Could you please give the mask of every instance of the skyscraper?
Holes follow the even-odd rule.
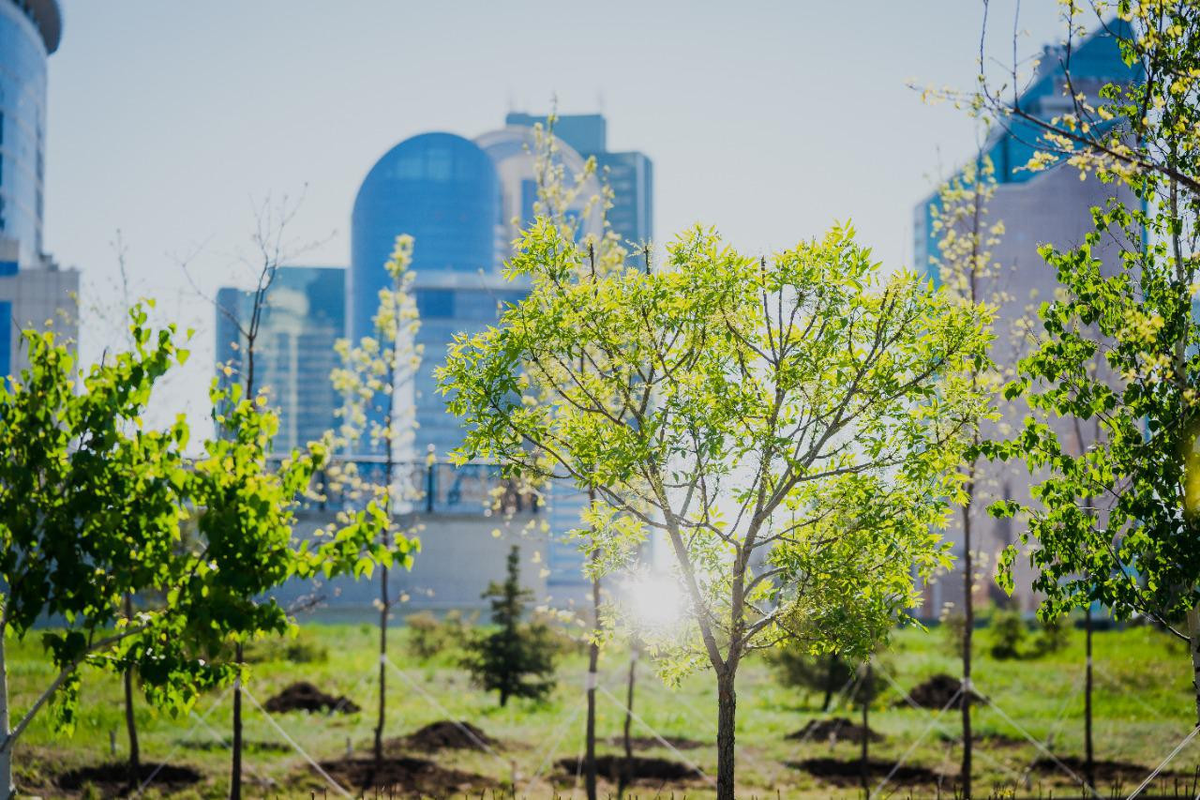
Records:
[[[279,431],[272,445],[274,452],[281,455],[314,441],[336,425],[334,411],[341,404],[330,382],[330,373],[338,363],[333,344],[345,334],[345,269],[324,267],[280,267],[268,292],[255,345],[255,385],[266,392],[269,402],[279,412]],[[218,293],[216,355],[220,379],[225,383],[241,382],[247,343],[240,331],[246,328],[252,312],[253,294],[234,288],[221,288]],[[221,368],[225,365],[231,366],[231,375],[225,376]]]
[[[987,140],[979,157],[988,157],[994,166],[997,185],[982,227],[1003,221],[1004,231],[992,252],[997,274],[980,282],[982,297],[1004,297],[995,315],[993,356],[1003,372],[1012,370],[1027,344],[1015,332],[1020,321],[1029,319],[1039,302],[1053,297],[1057,278],[1036,251],[1043,243],[1062,248],[1077,247],[1093,228],[1090,209],[1117,195],[1127,204],[1135,203],[1131,193],[1120,184],[1104,184],[1092,175],[1081,181],[1077,170],[1064,164],[1039,173],[1022,168],[1038,149],[1040,133],[1033,123],[1015,120]],[[1063,54],[1057,47],[1046,47],[1035,79],[1017,101],[1024,110],[1045,120],[1073,109],[1071,93],[1081,93],[1093,104],[1101,87],[1108,83],[1125,84],[1138,81],[1138,73],[1122,60],[1116,37],[1128,35],[1125,23],[1115,19],[1108,27],[1077,43],[1071,56],[1070,92],[1063,66]],[[1029,481],[1024,466],[981,462],[975,484],[979,495],[971,514],[973,556],[985,575],[991,575],[1000,550],[1016,541],[1010,520],[990,519],[985,509],[992,500],[1025,497]],[[924,269],[938,281],[938,236],[933,225],[939,197],[936,191],[916,205],[913,224],[915,269]],[[925,614],[938,614],[945,603],[959,603],[963,593],[960,575],[935,581],[926,588]],[[1030,610],[1035,600],[1029,587],[1033,574],[1024,558],[1017,561],[1017,603]],[[1105,263],[1114,266],[1118,245],[1107,240],[1094,251]],[[948,535],[961,554],[962,514],[956,514]],[[1013,409],[1002,423],[1019,426],[1025,411]],[[983,579],[976,585],[997,592],[992,581]],[[1074,441],[1075,432],[1063,430],[1060,435]],[[987,432],[1004,435],[998,428]]]
[[[0,323],[0,376],[10,375],[24,366],[19,330],[29,327],[41,328],[50,320],[59,334],[73,340],[77,334],[78,272],[60,269],[43,251],[43,213],[47,80],[47,57],[57,49],[62,35],[62,19],[57,0],[0,0]]]
[[[556,116],[554,134],[584,158],[596,157],[598,177],[607,182],[614,192],[613,206],[608,212],[608,221],[623,243],[643,244],[653,240],[653,162],[643,153],[636,151],[612,152],[607,149],[607,122],[602,114]],[[520,112],[510,112],[506,118],[506,125],[530,127],[537,124],[547,125],[547,117]]]

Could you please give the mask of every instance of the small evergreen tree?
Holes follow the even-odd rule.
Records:
[[[475,682],[487,691],[497,690],[501,707],[505,706],[510,697],[542,699],[554,689],[555,652],[549,628],[543,623],[522,623],[521,619],[533,592],[519,584],[519,547],[513,546],[507,559],[507,577],[503,584],[492,582],[482,597],[491,599],[492,621],[498,628],[494,632],[477,638],[469,645],[463,666],[471,672]]]
[[[799,643],[791,642],[776,650],[771,652],[770,659],[782,684],[786,686],[804,691],[806,695],[816,692],[823,695],[821,712],[828,712],[835,694],[847,687],[855,673],[854,665],[846,662],[836,653],[814,655]]]

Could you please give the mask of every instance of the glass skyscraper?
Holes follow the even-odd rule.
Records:
[[[554,124],[554,134],[586,159],[595,156],[597,164],[598,177],[609,184],[615,194],[613,205],[608,214],[608,221],[625,246],[649,243],[653,238],[653,163],[646,155],[638,151],[612,152],[607,149],[607,122],[601,114],[584,115],[562,115],[557,117]],[[538,124],[546,125],[547,117],[511,111],[506,118],[506,125],[529,127]]]
[[[0,0],[0,324],[0,376],[12,374],[23,366],[19,329],[43,326],[48,319],[62,335],[73,340],[77,330],[78,273],[73,270],[62,271],[43,253],[43,219],[47,83],[47,57],[57,49],[62,35],[62,18],[57,0]]]
[[[333,414],[341,401],[332,388],[330,373],[338,364],[333,344],[345,334],[345,270],[337,267],[280,267],[267,295],[255,347],[255,385],[266,392],[270,405],[279,412],[279,431],[272,445],[274,453],[282,455],[316,440],[338,424]],[[236,288],[221,288],[218,293],[216,356],[219,376],[223,383],[241,382],[247,341],[241,334],[252,314],[253,294]],[[225,377],[222,367],[231,366],[231,375]]]
[[[1005,375],[1028,350],[1023,330],[1041,301],[1053,298],[1058,285],[1055,273],[1038,254],[1039,245],[1050,244],[1060,248],[1075,248],[1094,227],[1090,210],[1116,196],[1129,207],[1138,203],[1120,183],[1105,184],[1092,175],[1081,181],[1077,170],[1064,163],[1040,172],[1021,169],[1036,151],[1041,133],[1032,122],[1011,119],[985,143],[982,154],[992,160],[996,183],[981,230],[1001,221],[1005,228],[991,250],[992,266],[976,283],[980,296],[994,306],[992,357]],[[1036,79],[1019,98],[1020,108],[1046,121],[1073,109],[1072,91],[1082,93],[1091,104],[1105,83],[1130,84],[1140,80],[1137,71],[1124,63],[1114,34],[1127,35],[1125,24],[1116,18],[1104,29],[1076,43],[1071,56],[1071,90],[1062,66],[1065,54],[1056,47],[1046,47]],[[971,511],[973,552],[977,563],[993,563],[1003,548],[1016,542],[1011,521],[992,519],[985,511],[992,501],[1028,498],[1029,472],[1003,463],[981,463],[974,481],[978,495]],[[913,216],[914,268],[940,281],[938,257],[939,232],[934,230],[935,212],[940,202],[937,191],[918,202]],[[961,572],[926,585],[924,615],[937,617],[948,603],[961,604],[963,597]],[[1017,559],[1013,600],[1024,610],[1032,610],[1036,602],[1031,587],[1033,572],[1026,559]],[[1092,252],[1105,263],[1115,268],[1119,247],[1107,237]],[[1015,431],[1021,426],[1026,410],[1011,405],[999,425]],[[961,515],[955,515],[946,536],[962,552]],[[1077,441],[1074,429],[1057,431],[1066,443]]]

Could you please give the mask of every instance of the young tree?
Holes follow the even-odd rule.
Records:
[[[946,292],[974,306],[985,302],[995,310],[1009,304],[1001,268],[993,259],[992,252],[1003,232],[1003,222],[989,220],[988,206],[996,191],[994,167],[990,159],[981,153],[939,190],[937,203],[931,208],[932,228],[937,241],[937,254],[930,259]],[[970,800],[972,793],[972,737],[970,696],[976,578],[975,549],[978,543],[973,540],[973,525],[990,500],[985,467],[976,451],[981,436],[976,428],[971,434],[973,447],[960,470],[963,476],[959,529],[962,535],[963,605],[965,617],[961,656],[964,699],[961,704],[962,748],[960,790],[964,800]],[[970,371],[972,386],[990,396],[996,395],[1000,385],[1000,375],[991,359],[981,359]]]
[[[507,558],[507,577],[503,584],[492,582],[482,597],[491,599],[492,621],[498,630],[479,637],[469,644],[463,663],[478,684],[486,691],[498,691],[500,707],[506,706],[510,697],[541,700],[554,689],[555,652],[548,629],[544,623],[522,623],[525,608],[533,593],[519,584],[519,547],[513,546]]]
[[[1082,10],[1066,4],[1067,42],[1063,58],[1070,111],[1050,121],[1034,122],[997,102],[997,92],[984,84],[975,102],[1005,120],[1018,119],[1041,130],[1040,149],[1028,167],[1041,170],[1061,161],[1133,192],[1132,201],[1115,200],[1093,211],[1094,229],[1075,250],[1044,247],[1040,251],[1062,285],[1057,297],[1039,308],[1041,324],[1036,347],[1005,394],[1024,399],[1037,413],[1012,440],[995,445],[996,457],[1024,459],[1039,478],[1027,509],[1031,563],[1040,571],[1034,587],[1046,595],[1039,613],[1047,619],[1099,600],[1119,618],[1144,613],[1189,641],[1200,717],[1200,470],[1197,455],[1200,326],[1194,310],[1200,275],[1197,241],[1200,204],[1200,19],[1195,4],[1118,1],[1090,4],[1140,81],[1105,86],[1093,104],[1070,81],[1071,44],[1081,29]],[[1060,418],[1064,429],[1075,420],[1099,427],[1099,436],[1082,452],[1071,446],[1070,433],[1055,426]],[[1096,255],[1105,241],[1119,245],[1119,263],[1104,264]],[[1016,550],[1009,550],[1003,563],[1002,584],[1011,591]],[[997,505],[996,514],[1014,514],[1021,506],[1013,502]]]
[[[718,797],[734,797],[736,673],[744,654],[788,634],[807,640],[814,649],[862,658],[914,601],[913,578],[948,562],[934,527],[945,522],[945,498],[958,490],[958,459],[986,402],[966,377],[968,367],[985,356],[986,312],[946,296],[906,272],[885,280],[848,227],[761,261],[738,255],[709,230],[694,229],[671,244],[666,265],[652,273],[637,267],[591,273],[588,255],[543,218],[524,234],[508,273],[528,277],[534,286],[527,299],[506,311],[497,328],[455,342],[439,377],[452,411],[464,417],[467,436],[458,458],[495,457],[511,473],[569,479],[598,498],[589,516],[597,548],[608,554],[644,537],[648,528],[665,532],[687,593],[701,648],[686,657],[708,661],[718,683]]]
[[[817,692],[823,695],[820,711],[828,713],[835,693],[849,684],[855,673],[853,665],[846,663],[836,652],[814,655],[799,643],[789,643],[770,654],[771,661],[783,685],[804,690],[806,695],[811,692]]]
[[[397,400],[397,392],[411,382],[420,365],[421,347],[414,342],[421,323],[411,289],[414,276],[410,269],[414,242],[411,236],[398,235],[392,257],[385,266],[392,283],[379,291],[379,307],[373,318],[374,337],[363,337],[357,345],[341,339],[336,346],[343,365],[330,376],[336,390],[342,394],[345,403],[340,411],[342,448],[349,450],[366,444],[370,453],[381,453],[381,475],[362,474],[351,462],[339,480],[348,482],[351,496],[363,497],[381,506],[387,522],[381,531],[381,544],[387,549],[393,540],[418,545],[396,526],[397,505],[412,494],[398,487],[397,469],[404,457],[403,448],[411,444],[414,423],[411,406]],[[388,622],[397,599],[391,596],[388,565],[380,569],[378,705],[373,747],[376,771],[382,768],[386,701],[386,666]],[[405,559],[404,566],[408,569],[412,559]]]
[[[149,701],[173,711],[187,710],[199,691],[236,678],[238,667],[213,657],[227,639],[287,628],[287,615],[273,603],[254,599],[289,577],[350,570],[367,552],[379,515],[371,508],[318,548],[290,545],[287,508],[307,481],[313,460],[300,456],[282,477],[263,478],[253,454],[260,452],[273,430],[274,418],[257,404],[233,397],[238,438],[206,441],[206,457],[190,467],[183,455],[189,431],[181,414],[169,428],[148,431],[140,420],[157,381],[187,357],[171,327],[152,332],[142,306],[131,310],[131,350],[107,356],[81,375],[66,347],[51,334],[25,333],[31,367],[0,387],[0,505],[0,798],[12,796],[12,752],[22,733],[53,697],[59,701],[59,722],[70,728],[84,663],[138,674]],[[37,620],[51,614],[62,619],[62,625],[41,634],[58,674],[13,725],[3,648],[7,637],[26,637]],[[121,613],[123,597],[149,591],[164,599],[157,607],[137,610],[130,620]],[[202,507],[199,539],[184,541],[179,524],[196,507]],[[225,399],[214,389],[215,404]]]

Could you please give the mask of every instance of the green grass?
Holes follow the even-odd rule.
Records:
[[[486,753],[447,751],[429,756],[441,764],[507,782],[516,774],[519,797],[569,796],[575,778],[547,768],[537,782],[529,783],[542,761],[577,757],[583,745],[584,659],[581,654],[563,658],[555,695],[542,705],[513,700],[506,709],[471,686],[466,675],[443,656],[421,664],[406,654],[402,629],[392,638],[395,661],[442,709],[388,670],[388,735],[398,737],[448,714],[471,721],[504,743],[498,759]],[[1097,633],[1095,715],[1097,758],[1134,762],[1151,770],[1189,730],[1195,715],[1185,648],[1158,631],[1142,627]],[[305,679],[334,694],[347,694],[365,709],[362,713],[329,717],[296,713],[276,717],[288,734],[319,760],[344,755],[348,739],[358,755],[368,755],[376,696],[376,631],[368,625],[309,625],[301,643],[323,660],[301,664],[271,659],[253,665],[248,687],[260,703],[294,680]],[[816,701],[779,685],[761,659],[750,659],[739,672],[738,719],[739,796],[751,797],[853,797],[857,791],[828,786],[787,762],[820,757],[857,758],[858,745],[788,742],[783,737],[817,714]],[[975,671],[977,689],[1040,741],[1053,732],[1055,753],[1082,756],[1082,632],[1072,630],[1069,647],[1036,660],[994,661],[986,653],[986,636],[982,636]],[[93,672],[85,675],[77,730],[72,738],[56,736],[48,713],[33,724],[17,749],[17,779],[44,796],[64,796],[49,777],[68,768],[110,760],[109,731],[117,731],[118,757],[125,755],[121,685],[115,677]],[[674,690],[663,686],[643,660],[634,711],[660,733],[706,743],[683,754],[711,776],[715,769],[715,686],[710,672],[695,674]],[[211,733],[188,718],[176,719],[155,712],[139,698],[137,716],[144,760],[189,764],[204,772],[205,781],[180,797],[222,797],[227,792],[229,756]],[[958,664],[939,633],[908,630],[898,632],[885,659],[900,686],[907,688],[939,672],[957,674]],[[297,753],[258,748],[245,757],[253,796],[306,796],[323,785]],[[888,739],[871,747],[874,758],[895,760],[905,753],[930,723],[928,713],[896,706],[899,696],[890,690],[875,701],[870,723]],[[1021,779],[1038,753],[1031,744],[977,743],[976,787],[1007,794]],[[10,647],[10,684],[17,712],[26,707],[52,676],[35,637]],[[912,752],[908,761],[945,773],[951,783],[958,770],[958,712],[950,710]],[[602,695],[597,719],[602,753],[621,751],[607,740],[620,734],[624,712]],[[601,685],[623,699],[627,656],[617,649],[603,653]],[[282,736],[248,703],[245,736],[252,743],[282,743]],[[1021,737],[992,707],[975,709],[975,733]],[[197,704],[214,731],[229,735],[231,702],[214,707],[216,692]],[[1065,797],[1070,781],[1057,773],[1034,773],[1033,790]],[[1200,742],[1178,756],[1171,768],[1188,774],[1200,764]],[[712,796],[702,781],[682,787],[688,798]],[[654,747],[640,754],[675,758],[668,750]],[[282,656],[286,648],[267,647],[264,654]],[[930,796],[934,789],[911,790],[912,796]],[[637,736],[650,733],[635,722]],[[656,796],[642,786],[638,796]]]

